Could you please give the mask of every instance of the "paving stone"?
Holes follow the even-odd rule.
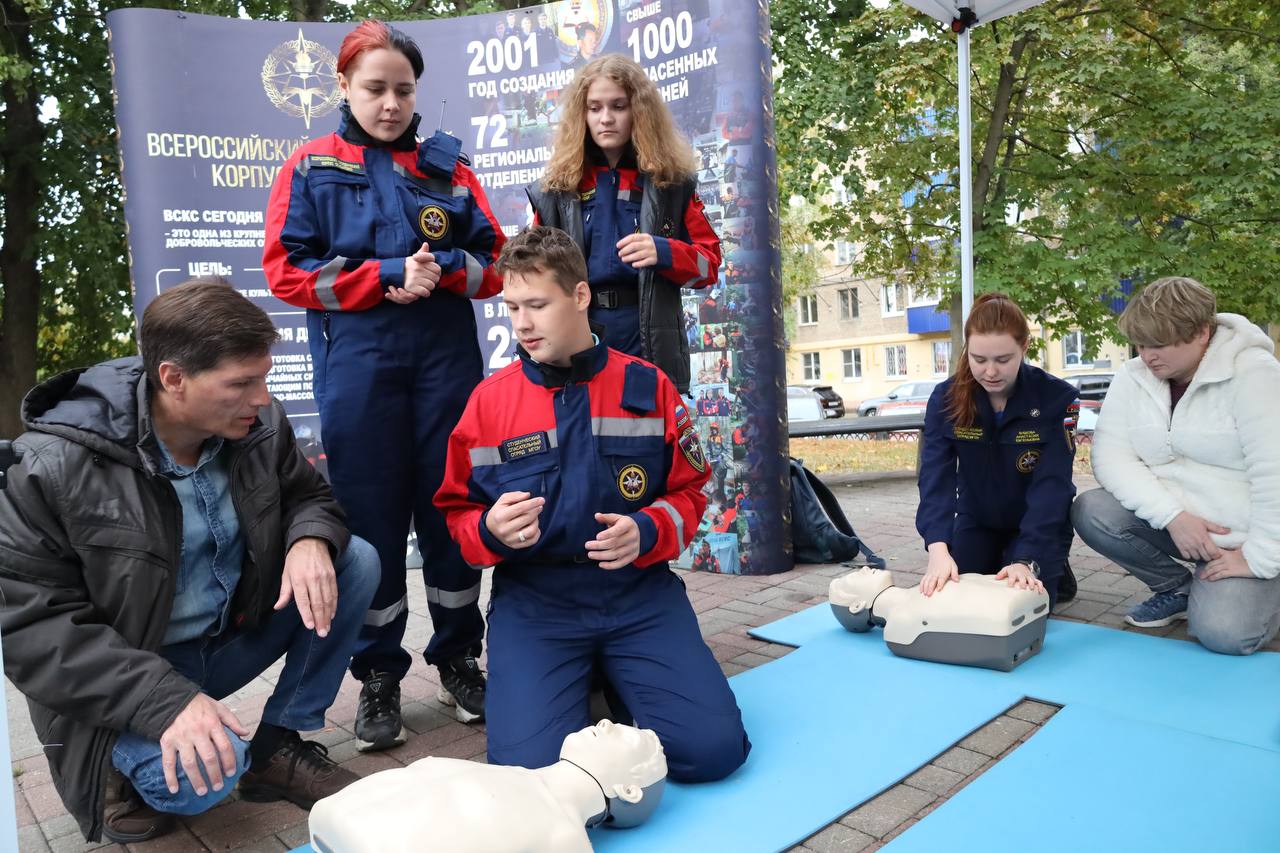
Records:
[[[1042,724],[1059,710],[1059,706],[1028,699],[1011,708],[1007,713],[1008,716],[1034,724]]]
[[[804,841],[804,849],[818,853],[860,853],[876,840],[871,836],[854,828],[836,822]]]
[[[999,756],[1020,740],[1033,727],[1031,723],[1007,716],[1002,716],[982,727],[961,741],[958,746],[992,757]]]
[[[900,784],[890,789],[841,818],[840,823],[878,839],[883,837],[936,799],[935,794]]]
[[[961,774],[966,776],[974,772],[988,761],[987,756],[959,746],[951,748],[933,760],[932,764]]]
[[[55,840],[68,836],[73,836],[81,838],[78,822],[70,815],[65,812],[40,823],[41,829],[45,836],[51,843]]]
[[[278,832],[275,837],[281,841],[287,849],[291,850],[303,845],[309,843],[310,839],[307,821],[304,820],[293,826]]]
[[[19,850],[23,853],[49,853],[50,848],[38,824],[18,828],[17,837]]]
[[[76,833],[56,839],[48,844],[51,853],[90,853],[124,853],[125,849],[123,846],[107,841],[93,843],[85,841],[78,831]],[[25,852],[26,848],[19,848]]]
[[[963,774],[931,764],[922,768],[904,780],[904,784],[940,796],[946,794],[965,778]]]
[[[747,668],[751,668],[772,662],[773,658],[761,654],[748,652],[740,655],[732,659],[732,663],[739,664]]]

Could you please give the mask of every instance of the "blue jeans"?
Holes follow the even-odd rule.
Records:
[[[1188,632],[1207,648],[1218,653],[1240,655],[1251,654],[1269,641],[1280,629],[1280,579],[1234,578],[1205,581],[1189,568],[1167,530],[1156,530],[1122,505],[1105,489],[1095,489],[1077,497],[1072,507],[1072,521],[1082,540],[1101,555],[1111,560],[1145,583],[1156,593],[1184,590],[1188,592]]]
[[[160,650],[177,671],[200,686],[202,692],[219,700],[243,687],[284,655],[286,664],[262,713],[262,721],[293,731],[312,731],[323,727],[325,711],[330,707],[343,680],[357,635],[382,573],[376,551],[366,542],[354,536],[335,565],[339,603],[327,638],[305,628],[294,602],[275,612],[259,629],[249,632],[226,631],[221,635],[175,644]],[[237,756],[236,774],[226,779],[220,792],[207,785],[204,797],[196,794],[182,767],[178,764],[179,793],[170,794],[164,779],[161,744],[128,731],[119,736],[112,752],[113,765],[126,776],[145,802],[158,811],[186,815],[203,813],[228,795],[249,763],[247,743],[225,728]]]

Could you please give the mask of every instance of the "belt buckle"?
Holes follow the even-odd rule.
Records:
[[[597,295],[597,299],[600,307],[607,309],[612,309],[617,307],[617,291],[600,291]]]

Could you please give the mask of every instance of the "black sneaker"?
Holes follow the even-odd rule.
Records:
[[[1076,597],[1077,591],[1077,581],[1068,562],[1064,567],[1064,570],[1059,580],[1058,586],[1057,603],[1062,604],[1072,601]]]
[[[405,742],[401,716],[399,679],[387,673],[372,673],[362,686],[355,724],[355,732],[360,752],[389,749]]]
[[[470,654],[464,654],[436,667],[440,677],[441,686],[437,694],[437,700],[445,705],[454,707],[456,720],[465,723],[483,720],[485,703],[486,683],[485,677],[475,656]]]

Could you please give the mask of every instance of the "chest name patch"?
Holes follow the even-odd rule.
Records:
[[[502,460],[507,462],[546,452],[550,449],[547,432],[543,431],[509,439],[501,444],[499,449]]]
[[[975,441],[981,440],[984,435],[984,430],[980,427],[955,427],[954,430],[955,437],[960,440]]]
[[[1019,472],[1024,474],[1031,473],[1037,465],[1041,458],[1041,451],[1037,450],[1027,450],[1018,457],[1016,467]]]
[[[343,160],[332,155],[312,154],[308,156],[309,167],[335,168],[353,174],[364,174],[365,170],[362,164]]]
[[[1044,440],[1040,432],[1035,430],[1019,430],[1015,436],[1015,443],[1040,443]]]

